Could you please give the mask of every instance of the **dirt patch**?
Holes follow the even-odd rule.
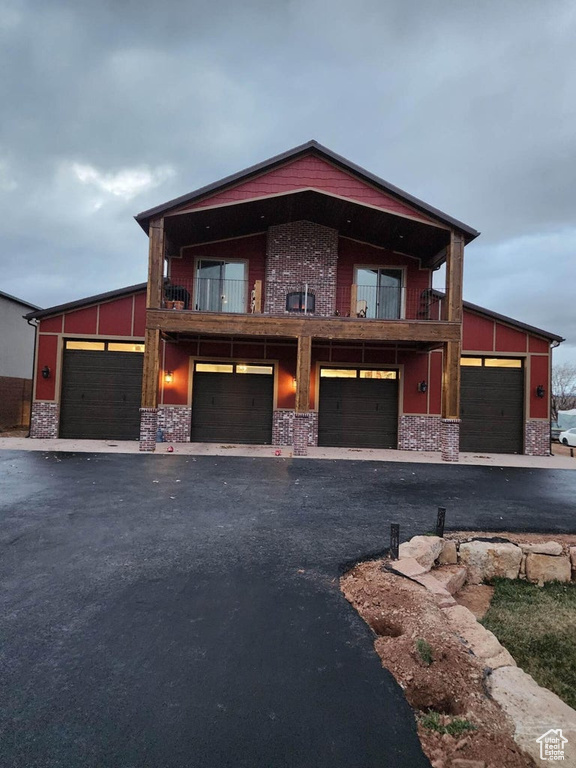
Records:
[[[474,615],[477,620],[483,618],[489,608],[492,597],[494,593],[494,587],[487,585],[465,585],[454,597],[459,604],[469,609]]]
[[[478,760],[485,761],[487,768],[527,768],[535,765],[531,758],[520,752],[513,739],[513,725],[497,704],[486,694],[483,665],[450,630],[442,611],[424,587],[382,569],[383,560],[359,564],[341,578],[341,587],[344,594],[375,633],[374,646],[384,665],[395,677],[415,711],[422,746],[433,765],[448,767],[452,759]]]

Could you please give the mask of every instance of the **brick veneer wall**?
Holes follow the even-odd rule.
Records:
[[[535,420],[525,422],[525,455],[532,456],[547,456],[551,454],[550,437],[550,425],[549,421]]]
[[[455,462],[459,461],[459,443],[460,419],[441,419],[440,441],[441,447],[441,456],[444,461]]]
[[[140,451],[153,452],[156,446],[156,438],[158,426],[158,408],[140,408]]]
[[[294,446],[294,426],[295,410],[275,410],[273,416],[272,444],[278,446]],[[312,410],[308,415],[309,419],[308,423],[307,446],[316,446],[318,443],[318,413]]]
[[[439,451],[441,442],[441,416],[414,415],[402,415],[399,421],[398,446],[398,450],[429,451]]]
[[[286,224],[271,226],[268,231],[267,242],[265,312],[277,314],[286,313],[286,294],[298,290],[308,282],[309,290],[315,294],[315,315],[328,316],[335,314],[338,247],[338,234],[336,230],[306,221],[299,221]]]
[[[32,407],[30,429],[30,437],[40,439],[54,439],[58,437],[59,427],[59,404],[54,402],[33,401]]]
[[[191,427],[191,408],[186,406],[174,406],[164,405],[158,407],[158,421],[157,426],[163,430],[165,441],[181,443],[190,441]]]

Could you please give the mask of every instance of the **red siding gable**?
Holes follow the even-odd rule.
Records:
[[[386,210],[396,214],[413,217],[426,222],[433,221],[417,210],[320,158],[308,155],[228,189],[192,204],[186,204],[173,213],[180,213],[206,207],[230,204],[277,194],[310,188]]]

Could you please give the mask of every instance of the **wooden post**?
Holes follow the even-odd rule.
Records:
[[[254,284],[254,313],[262,313],[262,280],[256,280]]]
[[[164,219],[157,219],[150,222],[149,233],[149,261],[147,295],[147,309],[160,309],[162,305],[164,261]]]
[[[299,336],[298,341],[297,366],[296,377],[296,400],[295,409],[297,413],[305,413],[309,412],[310,388],[311,347],[311,336]]]
[[[147,310],[161,308],[162,304],[164,263],[164,220],[160,218],[152,221],[149,228],[149,263],[147,293]],[[143,408],[157,408],[159,363],[160,331],[147,328],[145,334],[145,348],[143,364],[142,395],[141,404]]]
[[[153,408],[157,407],[158,390],[159,364],[160,330],[146,329],[145,336],[145,348],[143,364],[142,394],[141,405],[144,408]]]
[[[446,275],[445,320],[451,322],[462,323],[463,314],[462,303],[463,265],[464,241],[462,235],[452,232],[449,246],[447,250]],[[461,340],[448,342],[444,346],[443,364],[442,415],[443,419],[459,419],[460,413],[460,372]]]
[[[350,317],[356,317],[357,313],[357,284],[352,284],[351,288],[350,311]]]

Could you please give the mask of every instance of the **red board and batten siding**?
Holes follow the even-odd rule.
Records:
[[[415,209],[326,161],[315,156],[310,155],[291,162],[219,193],[210,196],[198,202],[184,205],[168,215],[173,215],[201,208],[232,204],[252,199],[259,198],[306,189],[314,189],[371,206],[383,209],[402,216],[407,216],[426,222],[433,223],[431,219]]]
[[[45,401],[58,400],[60,379],[59,372],[59,354],[62,339],[68,336],[95,340],[100,339],[118,338],[124,340],[133,339],[141,343],[145,334],[145,307],[146,295],[144,291],[129,296],[52,316],[40,320],[38,332],[38,348],[34,399]],[[51,369],[51,378],[43,379],[41,372],[46,365]]]

